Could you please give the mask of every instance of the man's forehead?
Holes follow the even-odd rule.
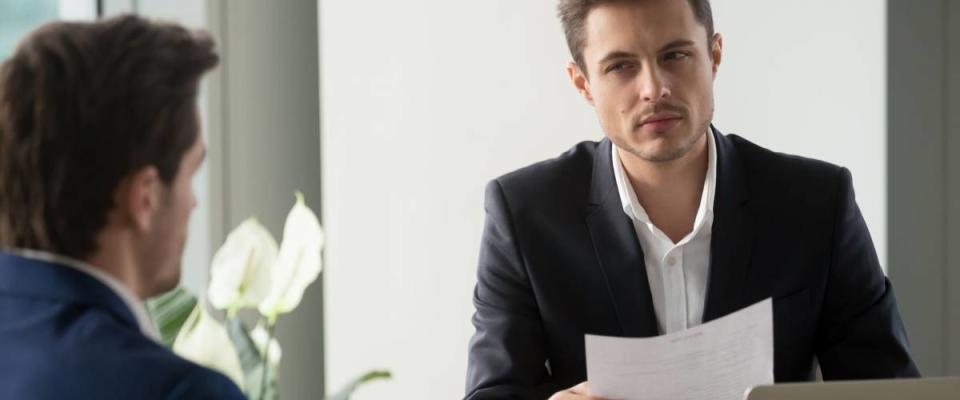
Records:
[[[587,17],[584,31],[585,35],[584,56],[590,54],[601,57],[611,51],[656,51],[669,43],[684,40],[699,42],[705,38],[706,32],[704,27],[697,22],[687,0],[656,0],[652,1],[612,3],[598,6],[591,10]]]

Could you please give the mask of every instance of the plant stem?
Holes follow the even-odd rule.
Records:
[[[267,338],[263,355],[262,377],[261,386],[261,392],[259,397],[261,400],[265,400],[266,391],[267,383],[267,373],[269,366],[269,354],[274,333],[274,328],[275,324],[271,322],[268,322],[267,327]]]

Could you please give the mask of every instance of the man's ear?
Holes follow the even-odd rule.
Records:
[[[115,196],[115,202],[121,218],[128,221],[137,231],[142,232],[148,231],[151,227],[156,213],[159,208],[161,195],[162,184],[156,166],[147,166],[136,171],[127,176],[116,189]]]
[[[595,105],[590,90],[590,85],[589,80],[586,74],[576,62],[570,62],[567,67],[568,75],[572,83],[578,92],[583,96],[586,101],[592,105]]]
[[[712,67],[714,78],[715,78],[720,65],[722,59],[722,55],[723,39],[721,33],[715,33],[711,45],[711,53]]]

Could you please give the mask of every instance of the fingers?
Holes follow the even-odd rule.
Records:
[[[568,389],[570,392],[578,395],[587,396],[588,394],[588,387],[587,389],[588,382],[585,381],[577,385],[572,388]]]
[[[557,393],[550,397],[549,400],[602,400],[600,398],[589,396],[588,387],[588,382],[583,382],[575,386]]]

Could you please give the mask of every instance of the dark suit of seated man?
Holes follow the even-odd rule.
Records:
[[[190,181],[203,161],[204,151],[195,102],[199,79],[219,61],[209,37],[174,25],[159,24],[135,17],[123,17],[95,23],[54,23],[41,27],[22,41],[13,56],[0,67],[0,248],[0,399],[244,399],[237,386],[223,375],[180,358],[158,343],[156,331],[141,300],[171,290],[178,282],[188,220],[195,203]]]
[[[588,399],[583,334],[643,337],[678,331],[727,315],[766,298],[773,297],[774,343],[774,378],[778,382],[811,380],[818,362],[825,380],[919,376],[912,360],[892,288],[881,269],[870,235],[855,201],[850,172],[840,166],[766,150],[738,136],[722,134],[711,125],[713,110],[712,84],[721,60],[722,39],[713,30],[709,3],[704,0],[618,1],[560,0],[560,14],[574,60],[568,70],[575,87],[596,110],[607,139],[581,143],[564,154],[495,179],[486,187],[486,216],[474,296],[476,332],[470,343],[467,388],[468,399]]]

